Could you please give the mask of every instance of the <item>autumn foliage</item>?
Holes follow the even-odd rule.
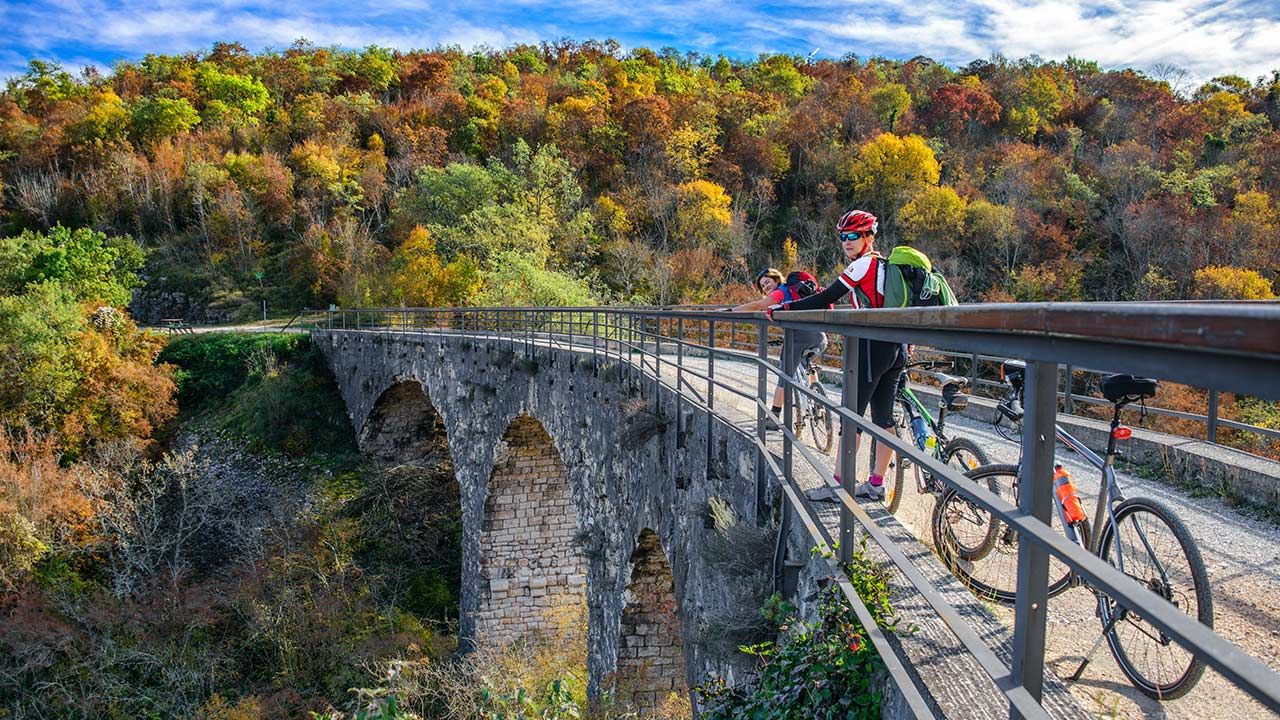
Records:
[[[837,61],[768,55],[749,61],[638,48],[624,53],[615,42],[560,42],[467,53],[454,48],[342,50],[303,43],[253,55],[236,44],[219,44],[205,52],[118,64],[111,74],[75,76],[37,60],[0,95],[0,177],[4,185],[2,216],[11,232],[83,225],[134,238],[147,250],[148,287],[135,305],[148,322],[168,313],[215,319],[247,317],[261,309],[371,303],[471,303],[524,296],[511,267],[572,286],[569,296],[601,302],[697,300],[782,260],[784,240],[795,240],[797,264],[825,270],[839,261],[830,227],[844,209],[863,206],[882,218],[881,244],[920,243],[941,263],[966,298],[1151,299],[1205,296],[1195,272],[1221,266],[1253,271],[1273,287],[1280,269],[1277,227],[1280,75],[1250,80],[1226,74],[1196,88],[1129,70],[1105,71],[1090,61],[982,60],[954,69],[920,57],[904,62],[851,56]],[[695,253],[706,284],[675,277],[676,253]]]

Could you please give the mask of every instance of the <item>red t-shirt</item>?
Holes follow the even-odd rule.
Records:
[[[840,282],[848,288],[850,292],[851,301],[855,308],[862,308],[856,289],[861,291],[866,298],[870,299],[872,308],[878,308],[883,307],[884,297],[884,277],[883,268],[879,256],[869,253],[850,263],[839,277]]]

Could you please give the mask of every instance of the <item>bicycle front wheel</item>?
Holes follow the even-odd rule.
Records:
[[[1212,597],[1206,570],[1198,548],[1182,521],[1164,504],[1148,498],[1131,498],[1121,503],[1114,511],[1114,522],[1107,523],[1100,540],[1099,553],[1103,559],[1207,627],[1213,627]],[[1205,663],[1177,644],[1143,617],[1142,608],[1128,609],[1107,598],[1103,599],[1101,617],[1112,654],[1131,683],[1145,694],[1158,700],[1170,700],[1184,696],[1194,687],[1204,672]]]
[[[948,568],[976,595],[985,599],[1012,604],[1017,592],[1017,572],[1019,533],[984,509],[951,489],[935,507],[932,524],[935,549]],[[982,484],[1017,507],[1019,494],[1018,465],[995,464],[980,467],[965,474],[968,478]],[[1072,572],[1069,567],[1052,556],[1049,562],[1049,596],[1054,596],[1070,586]],[[1073,523],[1072,528],[1087,546],[1088,523]],[[1055,510],[1051,515],[1051,526],[1059,533],[1064,532],[1059,515]]]
[[[809,422],[815,448],[825,454],[829,454],[834,446],[834,426],[832,412],[825,404],[816,401],[811,403],[811,411],[809,417]],[[810,390],[815,394],[825,399],[829,398],[821,383],[815,382],[810,385]]]
[[[997,433],[1005,440],[1017,443],[1021,443],[1023,425],[1022,420],[1011,417],[1003,402],[997,405],[993,412],[992,423]]]
[[[919,468],[901,453],[897,453],[894,460],[895,470],[891,478],[886,478],[884,506],[891,513],[896,513],[900,506],[905,485],[905,474],[910,468],[919,473]],[[912,437],[909,427],[910,413],[905,400],[899,400],[894,406],[894,423],[893,430],[899,438],[906,439]],[[873,444],[872,458],[877,445]]]

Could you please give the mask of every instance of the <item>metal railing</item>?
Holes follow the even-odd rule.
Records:
[[[1218,432],[1221,427],[1253,433],[1271,439],[1280,439],[1280,429],[1270,428],[1219,417],[1219,389],[1208,388],[1205,414],[1176,410],[1149,404],[1144,405],[1143,412],[1154,416],[1170,417],[1202,423],[1206,426],[1206,440],[1211,443],[1218,443]],[[995,369],[1005,358],[979,353],[960,353],[928,347],[925,352],[949,358],[967,361],[970,388],[990,388],[998,394],[1008,389],[1002,381],[989,379],[978,369],[985,363]],[[1110,401],[1074,391],[1076,374],[1100,376],[1105,372],[1090,368],[1075,367],[1068,365],[1061,368],[1060,388],[1057,393],[1064,413],[1074,415],[1076,403],[1102,407],[1111,406]]]
[[[839,588],[865,627],[916,718],[932,717],[932,712],[840,567],[851,557],[856,527],[867,534],[947,625],[1008,700],[1011,718],[1048,718],[1042,705],[1049,557],[1056,558],[1121,605],[1141,612],[1145,619],[1272,711],[1280,711],[1280,675],[1100,558],[1090,554],[1048,526],[1052,502],[1048,490],[1021,493],[1016,507],[895,435],[854,413],[859,339],[915,343],[961,353],[1020,358],[1028,362],[1021,476],[1049,478],[1057,403],[1056,380],[1060,363],[1144,375],[1267,399],[1280,399],[1280,305],[1103,303],[1097,304],[1034,304],[867,311],[807,311],[778,314],[779,323],[768,323],[758,314],[670,308],[559,308],[331,309],[324,324],[331,330],[456,334],[482,337],[529,351],[540,345],[589,353],[596,362],[617,362],[633,370],[642,385],[672,390],[679,401],[705,413],[709,429],[717,414],[717,396],[739,398],[756,412],[753,431],[740,429],[755,444],[757,508],[766,501],[769,475],[777,480],[784,500],[783,526],[794,516],[835,570]],[[1012,664],[1003,662],[836,479],[830,467],[792,433],[793,392],[827,406],[841,422],[840,474],[847,484],[858,476],[853,440],[856,429],[902,454],[1016,531],[1026,542],[1019,543]],[[841,337],[844,391],[838,403],[814,394],[776,366],[768,355],[769,338],[783,331],[822,331]],[[835,537],[819,519],[797,481],[794,464],[797,454],[836,495],[842,513]],[[790,386],[783,411],[781,456],[776,458],[765,442],[771,375]],[[736,370],[717,371],[717,358],[755,369],[754,389],[725,379]],[[743,351],[737,341],[741,334],[754,339],[755,353]]]

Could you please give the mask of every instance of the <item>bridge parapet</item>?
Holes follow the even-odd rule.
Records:
[[[735,402],[755,410],[755,427],[729,429],[754,450],[754,499],[737,501],[742,511],[762,513],[773,497],[782,497],[784,523],[795,523],[819,549],[849,551],[856,531],[867,533],[953,630],[1004,696],[1014,717],[1048,717],[1042,704],[1048,559],[1053,556],[1119,605],[1142,613],[1144,619],[1271,710],[1280,710],[1280,676],[1096,556],[1050,531],[1047,522],[1053,507],[1046,491],[1025,492],[1014,506],[850,411],[853,398],[830,402],[787,380],[794,390],[823,405],[842,422],[843,438],[853,438],[855,428],[906,456],[1018,534],[1018,585],[1011,659],[1002,659],[982,641],[870,516],[835,482],[832,471],[790,433],[791,397],[787,404],[781,452],[775,457],[766,440],[766,392],[778,370],[767,360],[767,341],[774,328],[756,315],[650,308],[583,308],[521,309],[485,308],[450,310],[344,310],[331,313],[326,324],[377,333],[491,339],[531,358],[533,348],[558,348],[642,369],[632,382],[653,387],[654,415],[674,425],[674,445],[681,450],[705,441],[708,468],[715,453],[715,433],[691,434],[688,429],[722,423],[716,405]],[[1045,304],[853,312],[821,311],[787,313],[780,327],[894,342],[914,342],[957,351],[1020,357],[1028,360],[1027,419],[1021,476],[1046,476],[1051,463],[1057,365],[1066,364],[1151,376],[1269,399],[1280,399],[1280,308],[1273,304],[1224,303],[1150,304],[1049,305]],[[935,709],[917,687],[833,558],[831,568],[847,600],[869,628],[911,715],[931,718]],[[743,361],[742,353],[727,351],[723,334],[744,325],[757,339],[754,392],[716,372],[718,358]],[[840,502],[841,520],[835,533],[825,528],[797,482],[797,457],[827,484]],[[693,556],[671,559],[677,597],[688,598]],[[851,441],[842,445],[839,468],[844,479],[858,477]],[[845,342],[843,369],[847,377],[857,370],[857,342]],[[582,415],[582,406],[564,407],[567,418]],[[696,351],[706,356],[699,365],[684,361]],[[614,562],[613,588],[622,583]],[[575,499],[590,504],[575,484]],[[627,495],[624,482],[609,489]],[[653,430],[640,428],[636,440]]]

